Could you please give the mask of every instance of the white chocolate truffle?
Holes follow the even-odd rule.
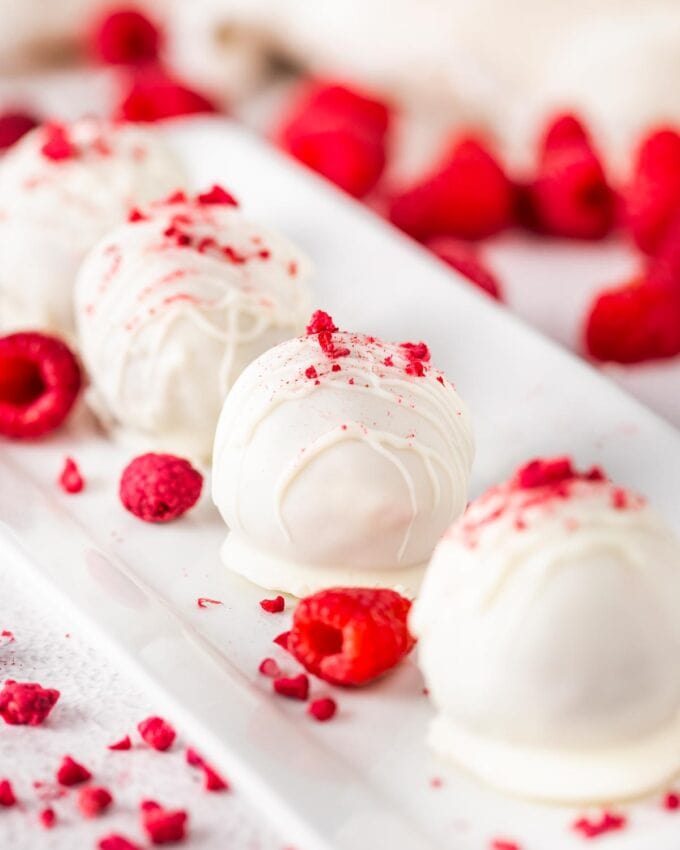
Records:
[[[131,205],[148,202],[167,195],[185,183],[184,170],[163,141],[153,131],[130,125],[115,125],[91,119],[83,119],[66,126],[46,125],[31,131],[10,150],[0,166],[0,329],[39,328],[70,336],[73,331],[73,288],[78,268],[86,252],[110,229],[124,220]]]
[[[607,481],[597,469],[580,476],[565,459],[529,463],[513,479],[478,498],[438,545],[410,619],[411,630],[419,639],[419,662],[438,714],[430,729],[431,747],[485,781],[513,794],[562,802],[602,802],[640,795],[666,783],[680,768],[680,544],[660,518],[639,498]]]
[[[230,530],[222,551],[224,565],[261,586],[303,596],[329,586],[383,586],[414,595],[433,549],[447,525],[465,509],[473,448],[471,426],[464,403],[444,376],[429,366],[429,352],[424,344],[389,344],[368,336],[338,332],[327,315],[317,311],[307,336],[290,340],[263,354],[243,372],[225,401],[217,429],[213,467],[213,498]]]
[[[104,424],[132,444],[171,451],[203,461],[210,457],[217,420],[226,392],[243,368],[266,349],[300,332],[309,313],[308,260],[285,238],[247,220],[225,190],[218,187],[192,201],[181,193],[131,216],[131,221],[111,232],[91,251],[82,266],[76,286],[76,312],[80,347],[92,384],[89,402]]]

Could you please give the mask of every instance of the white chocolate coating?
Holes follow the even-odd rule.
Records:
[[[419,662],[438,714],[430,730],[430,742],[435,750],[489,783],[515,794],[564,802],[600,802],[639,795],[666,783],[680,768],[680,544],[660,518],[641,500],[607,482],[573,479],[563,488],[566,495],[547,496],[547,488],[518,489],[508,482],[480,497],[447,533],[436,550],[411,617],[411,629],[419,639]]]
[[[333,335],[334,345],[349,349],[349,355],[330,359],[321,348],[316,334],[291,340],[265,353],[246,369],[227,396],[218,424],[213,463],[213,498],[230,530],[223,549],[224,564],[258,584],[300,596],[334,585],[394,587],[411,596],[419,585],[425,564],[445,527],[464,510],[474,445],[467,409],[451,384],[432,368],[421,376],[406,374],[404,348],[368,337],[339,332]]]
[[[308,262],[288,240],[246,220],[236,206],[182,202],[156,204],[143,212],[148,218],[120,226],[99,243],[84,261],[76,285],[76,312],[82,356],[92,382],[90,401],[103,423],[134,444],[173,452],[199,460],[209,459],[217,420],[225,394],[244,367],[266,349],[301,331],[309,313]],[[179,236],[167,235],[174,227]]]
[[[66,126],[66,132],[75,149],[74,156],[59,160],[50,159],[41,152],[49,132],[44,126],[31,131],[10,150],[0,166],[0,329],[39,328],[70,336],[73,331],[73,286],[79,265],[87,251],[110,229],[125,219],[130,206],[164,197],[185,183],[184,168],[154,131],[130,125],[113,125],[93,119],[84,119]]]

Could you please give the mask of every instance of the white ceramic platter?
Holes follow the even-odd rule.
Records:
[[[299,850],[435,850],[487,850],[493,837],[513,838],[526,850],[563,850],[583,844],[570,828],[576,811],[536,806],[499,796],[432,758],[422,743],[431,712],[413,659],[372,688],[356,692],[336,691],[341,713],[328,725],[311,722],[301,705],[270,695],[271,681],[257,674],[258,661],[271,654],[292,673],[297,666],[270,640],[287,627],[288,614],[266,615],[257,604],[265,593],[220,569],[218,550],[224,531],[208,498],[182,521],[163,527],[145,525],[125,513],[117,499],[117,478],[131,453],[107,442],[84,414],[59,436],[33,445],[2,444],[0,452],[0,554],[54,586],[55,602],[86,622],[105,647],[161,695],[168,712],[244,793],[251,794]],[[533,455],[569,452],[582,464],[599,463],[617,480],[646,494],[680,533],[680,434],[585,365],[533,332],[366,211],[248,135],[223,121],[209,120],[175,125],[167,134],[189,164],[197,187],[220,181],[240,197],[247,212],[285,231],[311,254],[316,264],[316,301],[345,328],[373,333],[391,340],[426,340],[435,363],[447,372],[473,410],[478,449],[473,478],[473,494],[510,473],[517,464]],[[601,840],[609,848],[677,849],[680,817],[663,812],[657,798],[628,807],[629,829]],[[66,452],[76,457],[88,479],[87,491],[77,496],[63,495],[54,482]],[[198,596],[223,600],[223,606],[198,609]],[[321,682],[313,684],[316,695],[330,692]]]

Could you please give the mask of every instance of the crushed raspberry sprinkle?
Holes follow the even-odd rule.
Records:
[[[278,595],[272,599],[264,599],[259,602],[260,606],[266,613],[279,613],[285,610],[285,601],[283,595]]]
[[[131,83],[116,111],[115,117],[121,120],[136,122],[153,122],[189,114],[212,113],[218,111],[216,105],[206,96],[190,88],[157,67],[149,67],[138,71],[133,75]]]
[[[215,183],[211,189],[205,192],[198,194],[197,199],[198,203],[204,205],[226,205],[238,207],[240,205],[233,195],[220,186]]]
[[[305,375],[308,379],[312,380],[318,378],[318,374],[316,368],[312,365],[305,370]]]
[[[188,461],[169,454],[159,454],[149,453],[135,458],[125,469],[121,477],[119,491],[121,502],[128,511],[144,521],[160,523],[170,521],[177,518],[193,507],[200,497],[204,478]]]
[[[148,220],[147,216],[142,213],[137,207],[133,207],[128,214],[128,223],[134,223]]]
[[[37,118],[28,112],[12,111],[8,111],[0,114],[0,151],[6,150],[14,144],[27,133],[38,125],[39,122]]]
[[[46,829],[52,829],[56,825],[57,819],[56,813],[50,806],[40,811],[38,818],[41,825]]]
[[[281,676],[281,671],[279,666],[275,659],[269,658],[264,658],[257,669],[261,674],[271,678],[277,678]]]
[[[125,837],[119,834],[111,834],[100,839],[97,845],[98,850],[141,850],[140,846],[134,843]]]
[[[592,839],[611,832],[623,830],[627,824],[627,819],[624,815],[605,810],[599,817],[593,818],[584,817],[576,820],[572,825],[573,829],[578,832],[585,838]]]
[[[12,631],[6,629],[0,630],[0,648],[1,648],[16,641],[16,639]]]
[[[550,459],[536,459],[531,461],[519,468],[515,476],[516,486],[520,489],[529,489],[557,485],[570,481],[579,480],[595,482],[606,480],[603,471],[598,467],[592,467],[583,473],[575,470],[569,457],[559,457]]]
[[[130,750],[132,746],[132,743],[129,735],[127,735],[119,740],[109,745],[108,745],[107,749],[114,751],[123,751]]]
[[[162,718],[157,716],[153,716],[141,721],[138,725],[138,730],[145,743],[154,749],[160,751],[165,751],[171,746],[176,736],[174,728]]]
[[[185,810],[172,810],[166,809],[157,804],[147,801],[141,805],[141,814],[142,826],[150,840],[155,846],[183,841],[186,836],[186,829],[188,816]]]
[[[17,799],[10,781],[7,779],[2,779],[0,782],[0,806],[5,807],[12,807],[17,803]]]
[[[289,649],[308,671],[334,684],[353,686],[365,684],[382,675],[392,668],[410,652],[416,642],[407,629],[407,616],[412,603],[394,591],[385,589],[337,588],[322,591],[301,600],[295,611],[289,642]]]
[[[65,126],[58,124],[48,124],[44,127],[46,139],[41,148],[41,153],[47,158],[53,161],[58,162],[74,158],[77,154],[77,149],[69,138],[68,131]]]
[[[294,677],[279,677],[273,680],[273,688],[276,693],[285,697],[302,701],[306,701],[309,693],[309,679],[304,673]]]
[[[663,808],[669,811],[675,811],[680,809],[680,795],[676,792],[671,791],[666,793],[663,799]]]
[[[89,818],[97,817],[104,813],[109,807],[113,801],[112,795],[106,788],[94,786],[88,786],[80,790],[78,797],[78,806],[84,817]]]
[[[85,486],[85,481],[75,461],[70,457],[65,457],[64,465],[59,477],[59,484],[62,490],[69,494],[76,494],[82,491]]]
[[[276,636],[273,640],[274,643],[280,646],[287,651],[289,650],[289,638],[291,633],[290,631],[286,631]]]
[[[337,711],[337,705],[334,699],[327,697],[314,700],[308,705],[307,713],[312,717],[319,722],[325,722],[333,718]]]
[[[106,64],[116,65],[135,64],[152,61],[157,57],[161,41],[161,35],[157,26],[145,15],[135,8],[119,8],[96,21],[90,36],[90,51],[94,58]]]
[[[56,338],[38,332],[20,332],[0,338],[0,435],[16,439],[26,439],[37,438],[54,430],[62,424],[72,409],[80,390],[82,381],[80,368],[74,355],[64,343]]]
[[[212,766],[209,765],[197,751],[190,747],[186,751],[186,762],[191,766],[198,767],[203,771],[204,779],[204,789],[211,792],[217,792],[225,790],[229,790],[229,785]]]
[[[422,377],[426,372],[427,368],[425,364],[429,363],[431,356],[428,347],[422,342],[416,343],[406,342],[399,345],[407,360],[405,370],[406,374]]]
[[[457,271],[478,287],[496,300],[502,300],[500,284],[493,273],[488,269],[476,250],[464,241],[448,236],[437,236],[426,241],[425,246],[449,266]]]
[[[312,335],[319,334],[323,332],[332,333],[337,331],[338,329],[329,314],[321,310],[317,310],[313,314],[306,328],[306,335]]]
[[[490,850],[521,850],[521,846],[516,842],[501,838],[497,838],[492,840],[490,844]]]
[[[20,683],[13,680],[7,680],[0,692],[0,715],[7,725],[40,725],[45,721],[59,698],[60,694],[58,690],[50,688],[43,688],[39,683]]]
[[[77,762],[70,756],[66,754],[63,758],[56,775],[57,782],[61,785],[68,787],[87,781],[92,777],[91,772],[83,765]]]
[[[199,597],[197,600],[197,604],[199,608],[204,609],[210,607],[223,605],[222,601],[205,597]]]

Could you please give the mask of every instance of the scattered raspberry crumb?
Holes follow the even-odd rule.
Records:
[[[10,780],[4,779],[0,781],[0,806],[7,807],[13,807],[17,802]]]
[[[203,476],[188,461],[169,454],[159,454],[149,453],[135,458],[124,470],[121,477],[119,491],[121,501],[126,509],[139,518],[147,522],[168,522],[182,515],[199,500],[203,483]]]
[[[0,435],[17,439],[37,438],[59,427],[72,409],[81,387],[81,372],[75,357],[66,344],[54,337],[35,332],[22,332],[0,337]]]
[[[156,25],[136,8],[120,8],[97,20],[91,32],[89,40],[90,51],[94,58],[106,64],[136,64],[151,61],[157,57],[161,39],[160,31]]]
[[[153,716],[141,721],[138,725],[138,729],[141,736],[147,745],[159,751],[165,751],[171,746],[176,736],[174,728],[162,718],[157,716]]]
[[[43,688],[39,683],[19,683],[13,680],[6,680],[0,694],[0,715],[7,725],[39,725],[45,721],[59,698],[60,694],[58,690],[49,688]]]
[[[603,472],[599,467],[594,466],[584,472],[575,470],[569,457],[564,456],[550,459],[536,459],[529,462],[518,469],[515,475],[515,485],[521,489],[529,489],[557,485],[570,481],[579,480],[595,482],[606,480]]]
[[[605,810],[599,818],[594,818],[590,819],[585,817],[577,820],[572,824],[572,828],[584,837],[589,839],[598,837],[609,832],[623,830],[627,824],[627,820],[624,815]]]
[[[671,791],[666,793],[663,799],[663,806],[666,810],[671,811],[677,811],[680,807],[680,795],[676,792]]]
[[[208,205],[229,205],[237,207],[240,205],[233,195],[220,186],[215,184],[210,190],[197,195],[197,200],[199,204]]]
[[[281,676],[281,670],[277,662],[271,658],[266,658],[259,664],[258,670],[261,674],[271,678],[276,678]]]
[[[123,836],[119,834],[111,834],[100,839],[97,845],[98,850],[141,850],[140,847]]]
[[[128,223],[135,223],[140,221],[144,221],[148,220],[146,216],[137,208],[132,208],[128,215]]]
[[[504,839],[497,838],[492,840],[490,844],[490,850],[521,850],[521,847],[518,843]]]
[[[188,816],[184,810],[171,810],[165,809],[157,804],[147,805],[152,801],[142,804],[142,825],[144,830],[153,844],[160,845],[183,841],[186,835],[186,827]]]
[[[92,777],[91,772],[83,765],[77,762],[71,756],[67,755],[63,757],[62,762],[57,771],[56,777],[58,784],[68,787],[87,781]]]
[[[0,632],[0,648],[16,641],[15,637],[12,631],[5,629]]]
[[[4,150],[10,147],[14,144],[28,132],[38,125],[39,121],[36,117],[27,112],[10,111],[0,114],[0,150]]]
[[[203,609],[209,607],[223,605],[223,602],[219,600],[203,597],[199,597],[197,600],[198,607]]]
[[[329,314],[321,310],[318,310],[313,313],[309,323],[306,328],[306,335],[312,335],[324,332],[332,333],[337,331],[338,329]]]
[[[106,811],[113,801],[113,797],[106,788],[93,786],[87,786],[80,790],[78,797],[78,807],[85,818],[93,818],[102,814]]]
[[[203,770],[204,778],[204,788],[208,791],[214,792],[224,790],[229,790],[229,785],[203,758],[195,749],[189,747],[186,751],[186,762],[191,766],[198,767]]]
[[[416,644],[407,627],[407,618],[411,602],[390,589],[337,588],[322,591],[301,600],[295,611],[289,641],[289,649],[308,671],[327,681],[341,685],[362,685],[382,675],[396,665]]]
[[[441,777],[433,777],[430,781],[430,786],[435,789],[439,789],[439,788],[443,787],[444,783]]]
[[[477,252],[470,244],[458,239],[448,236],[437,236],[426,241],[426,247],[449,266],[457,271],[489,295],[497,300],[502,300],[500,285],[494,274],[487,268]]]
[[[41,153],[47,158],[57,162],[69,159],[77,155],[77,150],[70,140],[68,134],[67,128],[59,124],[47,124],[44,128],[46,139],[41,148]]]
[[[289,638],[291,633],[290,630],[282,633],[276,636],[273,640],[274,643],[280,646],[287,651],[289,651]]]
[[[314,700],[308,705],[307,713],[316,720],[320,722],[325,722],[333,718],[337,711],[337,705],[334,699],[327,697]]]
[[[129,735],[127,735],[118,741],[108,745],[107,749],[115,751],[123,751],[131,749],[132,745],[131,740]]]
[[[309,679],[304,673],[294,677],[280,677],[273,680],[273,690],[278,694],[288,698],[306,701],[309,693]]]
[[[75,461],[70,457],[66,457],[63,468],[58,480],[61,488],[64,492],[71,494],[76,494],[84,490],[85,482]]]
[[[45,829],[51,829],[55,826],[57,819],[55,811],[51,807],[47,807],[40,812],[38,817],[41,824]]]
[[[217,111],[216,105],[204,95],[190,88],[157,67],[149,67],[135,73],[130,86],[116,110],[116,117],[121,120],[137,122],[153,122],[188,114],[213,113]]]
[[[314,379],[318,378],[318,374],[316,368],[312,365],[305,370],[305,376],[309,379]]]
[[[259,602],[260,606],[266,613],[278,613],[284,611],[285,607],[285,601],[283,595],[279,595],[272,599],[264,599]]]

